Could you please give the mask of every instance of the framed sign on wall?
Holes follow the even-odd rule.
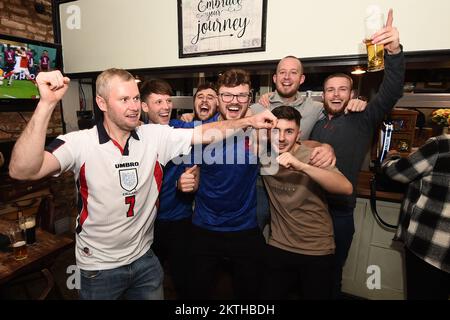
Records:
[[[265,51],[266,35],[266,26],[267,0],[178,0],[178,22],[179,56],[181,58],[200,56],[261,51]]]

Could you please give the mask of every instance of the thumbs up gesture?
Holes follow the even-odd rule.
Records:
[[[185,171],[180,177],[177,182],[177,186],[179,190],[183,192],[190,193],[197,191],[198,187],[199,175],[200,171],[197,165],[195,165],[192,167],[186,168]]]

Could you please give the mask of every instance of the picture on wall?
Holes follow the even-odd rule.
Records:
[[[261,51],[265,51],[267,0],[178,0],[178,20],[179,58],[212,55]]]

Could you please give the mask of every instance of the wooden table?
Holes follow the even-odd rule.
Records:
[[[43,268],[48,268],[53,262],[56,257],[63,251],[73,245],[74,241],[73,239],[58,235],[55,235],[38,228],[36,230],[36,243],[27,246],[28,256],[26,259],[18,261],[14,259],[12,251],[10,252],[4,252],[0,251],[0,285],[20,275],[41,270]],[[0,219],[0,233],[6,234],[7,229],[12,225],[13,221],[4,220]]]

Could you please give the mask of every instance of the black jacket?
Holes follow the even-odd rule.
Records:
[[[356,194],[357,178],[368,149],[372,141],[374,131],[382,121],[384,117],[395,105],[403,93],[405,66],[403,51],[395,55],[389,55],[385,52],[385,67],[383,80],[377,93],[374,97],[368,104],[364,112],[335,116],[330,119],[326,118],[316,123],[311,134],[310,139],[329,144],[333,147],[337,158],[336,166],[349,180],[352,184],[354,190],[352,196],[332,195],[328,195],[328,201],[330,205],[339,206],[355,207],[356,201]]]

